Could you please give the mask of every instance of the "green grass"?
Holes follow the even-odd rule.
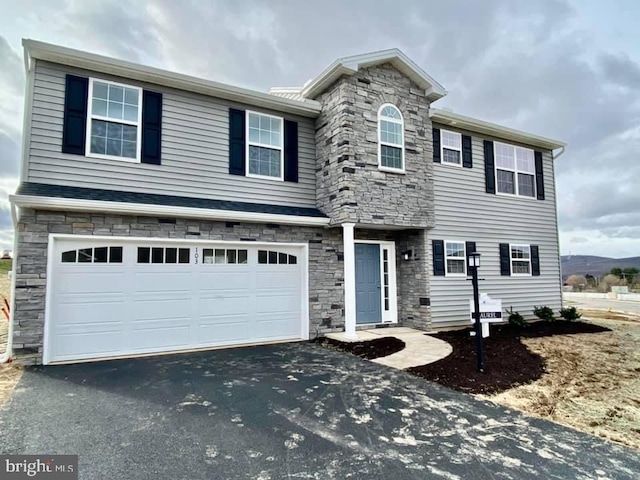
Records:
[[[0,260],[0,275],[6,277],[8,271],[12,270],[12,265],[13,261],[12,260],[8,260],[4,259],[6,260]]]

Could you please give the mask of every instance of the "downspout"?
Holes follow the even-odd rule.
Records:
[[[14,231],[14,242],[11,278],[10,299],[10,315],[8,329],[7,343],[5,351],[0,358],[0,363],[5,363],[9,362],[12,356],[13,333],[14,327],[15,306],[16,276],[16,263],[18,256],[18,214],[16,205],[11,202],[11,209]]]
[[[554,154],[553,150],[551,151],[552,159],[552,164],[554,184],[554,192],[555,212],[556,228],[558,251],[559,280],[560,291],[561,295],[560,299],[561,301],[561,308],[564,308],[563,285],[562,263],[561,259],[559,230],[558,217],[557,187],[557,182],[555,172],[555,162],[559,157],[565,153],[565,147],[563,146],[558,153],[559,154]]]

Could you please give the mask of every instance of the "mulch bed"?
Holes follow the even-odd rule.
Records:
[[[481,373],[476,372],[476,361],[475,338],[469,335],[471,329],[443,332],[432,335],[449,343],[454,350],[448,357],[433,363],[408,369],[408,372],[462,392],[477,394],[491,394],[498,393],[518,385],[530,383],[538,379],[545,371],[545,363],[542,357],[528,350],[519,339],[557,335],[606,332],[612,330],[598,325],[577,321],[558,320],[553,322],[535,322],[524,328],[507,325],[492,326],[490,337],[483,339],[485,372]]]
[[[387,356],[400,351],[404,349],[406,344],[402,341],[394,337],[385,337],[369,341],[353,342],[342,342],[324,337],[320,337],[312,342],[318,343],[324,347],[353,354],[362,358],[369,360]]]

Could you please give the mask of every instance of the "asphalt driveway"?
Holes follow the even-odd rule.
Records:
[[[66,366],[31,368],[24,374],[9,403],[0,410],[0,453],[80,454],[80,479],[210,479],[353,478],[394,480],[415,478],[474,479],[636,479],[640,468],[640,453],[549,422],[534,419],[447,389],[401,372],[311,344],[299,343]]]

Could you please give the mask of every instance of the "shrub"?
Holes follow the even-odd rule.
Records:
[[[509,313],[508,320],[509,324],[520,328],[524,328],[528,327],[528,324],[523,317],[519,312],[514,312],[512,307],[506,311]]]
[[[567,307],[563,308],[560,310],[560,314],[562,318],[568,321],[579,320],[577,319],[581,318],[581,314],[574,305],[571,307]]]
[[[550,322],[555,320],[554,315],[552,308],[545,306],[540,307],[536,306],[533,310],[534,315],[535,315],[542,320]]]

